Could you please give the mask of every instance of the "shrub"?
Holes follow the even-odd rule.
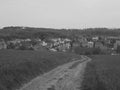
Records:
[[[86,48],[76,47],[74,51],[75,51],[76,54],[87,55],[93,55],[102,54],[101,50],[98,48]]]

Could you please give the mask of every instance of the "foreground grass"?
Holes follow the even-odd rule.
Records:
[[[59,65],[66,63],[70,61],[75,57],[79,58],[81,57],[73,54],[68,53],[57,53],[49,52],[44,50],[40,51],[23,51],[7,50],[1,50],[0,53],[0,90],[14,90],[22,85],[22,84],[27,82],[39,75],[40,75],[58,66]]]
[[[82,90],[120,90],[120,56],[116,56],[104,55],[102,56],[93,56],[90,58],[94,59],[92,61],[88,63],[86,70],[84,79],[82,85]]]

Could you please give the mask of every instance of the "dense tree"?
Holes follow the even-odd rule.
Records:
[[[98,48],[86,48],[76,47],[74,51],[75,51],[76,54],[87,55],[95,55],[102,54],[101,50]]]
[[[120,46],[118,46],[116,52],[119,53],[120,53]]]

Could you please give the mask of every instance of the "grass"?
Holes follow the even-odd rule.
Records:
[[[74,54],[68,53],[64,53],[50,52],[45,50],[39,51],[28,51],[6,50],[0,50],[0,90],[14,90],[19,87],[24,83],[30,82],[29,81],[37,76],[49,71],[54,68],[58,66],[59,65],[66,63],[70,61],[75,57],[80,58],[80,56]]]
[[[84,76],[84,79],[82,85],[82,90],[120,90],[120,56],[116,56],[104,55],[100,55],[96,56],[92,56],[91,58],[94,59],[92,61],[88,63]]]

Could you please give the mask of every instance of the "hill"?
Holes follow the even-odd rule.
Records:
[[[120,29],[116,29],[100,28],[96,28],[80,29],[59,29],[45,28],[41,28],[25,27],[4,27],[4,28],[0,30],[0,38],[10,39],[15,38],[32,38],[41,37],[39,38],[43,39],[51,37],[61,37],[76,38],[80,36],[93,36],[97,35],[110,36],[119,36],[120,34]]]

